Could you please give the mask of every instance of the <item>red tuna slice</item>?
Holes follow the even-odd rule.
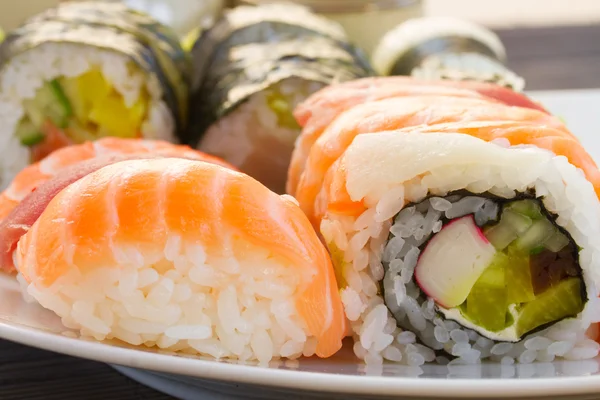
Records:
[[[49,180],[41,184],[18,204],[0,223],[0,269],[10,273],[15,271],[12,255],[21,236],[25,234],[43,212],[50,201],[64,188],[95,171],[109,165],[126,160],[162,158],[166,156],[143,153],[136,154],[116,154],[98,157],[74,164],[62,170]]]

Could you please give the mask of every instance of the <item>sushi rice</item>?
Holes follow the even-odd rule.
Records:
[[[146,119],[141,126],[141,134],[146,138],[174,141],[175,123],[172,115],[164,101],[161,87],[155,75],[148,76],[133,65],[128,57],[109,51],[65,43],[48,43],[16,56],[0,71],[0,139],[4,154],[0,162],[0,187],[4,188],[16,174],[31,162],[30,148],[22,144],[14,134],[16,128],[24,114],[23,101],[34,98],[37,90],[45,83],[59,77],[77,77],[95,68],[100,69],[105,78],[122,97],[126,106],[130,107],[137,102],[144,89],[150,96],[149,109]]]
[[[598,299],[600,250],[600,204],[592,186],[578,169],[568,163],[566,158],[532,146],[510,146],[506,140],[488,143],[466,135],[385,132],[357,137],[341,159],[346,169],[346,190],[354,202],[363,199],[366,209],[359,217],[354,217],[328,212],[321,223],[321,232],[332,252],[338,273],[346,282],[341,293],[347,316],[351,321],[356,355],[370,364],[379,364],[386,360],[414,366],[436,360],[443,364],[473,364],[485,359],[506,363],[550,362],[557,357],[573,360],[596,357],[600,345],[585,335],[592,323],[600,321],[600,304]],[[453,218],[472,213],[476,219],[487,219],[494,211],[494,203],[477,197],[478,193],[491,193],[502,198],[511,198],[532,188],[548,211],[559,216],[555,222],[567,231],[580,248],[579,256],[588,302],[576,318],[567,318],[539,331],[529,334],[518,342],[495,341],[449,319],[444,319],[433,299],[419,300],[420,290],[412,277],[420,254],[419,246],[432,234],[441,230],[440,217],[449,212]],[[442,198],[455,191],[466,189],[475,200],[451,203]],[[377,160],[376,167],[367,167],[373,160]],[[423,206],[406,206],[424,201]],[[410,330],[399,328],[399,322]]]
[[[234,358],[245,361],[269,362],[273,357],[297,358],[302,355],[311,356],[316,352],[316,338],[309,338],[292,302],[284,299],[294,293],[298,286],[297,276],[289,266],[275,262],[268,251],[241,243],[237,246],[241,251],[230,259],[210,257],[202,245],[182,243],[181,236],[171,235],[157,254],[146,255],[135,249],[119,249],[114,252],[122,269],[106,267],[83,274],[75,270],[61,278],[51,286],[43,289],[28,283],[19,275],[24,292],[61,317],[66,328],[80,329],[82,335],[101,340],[115,338],[132,345],[142,345],[191,354],[200,354],[217,358]]]

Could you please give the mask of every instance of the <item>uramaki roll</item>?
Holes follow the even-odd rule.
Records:
[[[319,196],[323,210],[320,231],[332,254],[346,314],[352,324],[355,354],[370,363],[381,363],[383,359],[414,365],[436,359],[440,362],[474,363],[484,359],[507,362],[551,361],[556,357],[571,359],[592,358],[598,354],[598,344],[586,336],[587,329],[600,319],[598,296],[600,248],[600,204],[590,178],[591,161],[585,174],[575,166],[580,158],[567,158],[531,144],[514,144],[501,135],[494,139],[488,130],[471,127],[471,134],[460,133],[460,124],[455,122],[454,127],[436,133],[436,126],[358,135],[327,171]],[[512,124],[513,136],[534,136],[535,124]],[[569,147],[583,149],[578,141],[566,138]],[[548,142],[564,140],[560,137],[546,136]]]

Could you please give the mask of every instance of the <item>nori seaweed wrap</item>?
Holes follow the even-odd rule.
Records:
[[[191,62],[181,47],[177,36],[169,29],[148,16],[118,3],[86,1],[61,4],[29,19],[19,28],[9,33],[0,47],[0,110],[0,135],[6,154],[1,165],[1,185],[5,186],[17,171],[60,147],[105,136],[158,138],[176,141],[177,133],[184,130],[188,115],[188,95],[191,78]]]
[[[519,91],[524,88],[524,80],[508,69],[504,64],[506,60],[506,51],[500,39],[491,31],[479,25],[458,19],[443,17],[427,17],[408,20],[386,34],[378,45],[373,54],[373,65],[380,75],[411,75],[417,78],[432,80],[440,79],[461,80],[470,80],[493,83]]]
[[[263,6],[243,6],[230,11],[199,39],[193,47],[194,73],[190,119],[187,142],[205,151],[222,157],[277,192],[283,193],[291,153],[300,129],[292,114],[294,107],[315,91],[330,84],[372,75],[372,70],[360,53],[349,43],[341,27],[299,6],[270,4]]]

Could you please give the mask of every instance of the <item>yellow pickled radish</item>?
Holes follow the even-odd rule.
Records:
[[[148,105],[148,95],[143,89],[137,102],[130,107],[126,106],[123,98],[112,86],[99,69],[93,69],[75,78],[62,78],[61,83],[73,105],[74,114],[82,127],[89,124],[96,125],[95,132],[96,136],[101,137],[107,135],[121,137],[137,137],[142,123],[146,116]]]
[[[108,132],[113,136],[122,137],[135,137],[138,129],[138,127],[131,122],[130,110],[124,104],[122,97],[112,92],[111,94],[96,102],[89,115],[89,119]]]
[[[92,103],[96,100],[107,96],[112,91],[112,85],[104,77],[101,71],[96,69],[93,69],[79,76],[77,79],[81,95],[86,100]]]
[[[129,120],[132,126],[136,127],[139,130],[145,118],[147,113],[148,97],[145,91],[142,91],[139,98],[135,104],[129,109]]]
[[[63,77],[59,79],[59,83],[70,103],[74,115],[77,120],[83,124],[87,122],[90,108],[90,104],[82,99],[82,95],[80,91],[78,82],[76,78],[71,78]]]
[[[109,95],[112,90],[112,85],[104,77],[101,71],[96,69],[93,69],[81,75],[77,78],[77,83],[81,100],[86,106],[89,109],[99,101],[100,101]]]

